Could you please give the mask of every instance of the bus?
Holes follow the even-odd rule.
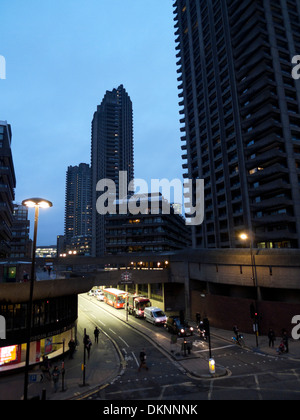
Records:
[[[125,307],[127,294],[125,291],[113,288],[109,288],[107,289],[103,289],[104,297],[104,302],[111,306],[118,309],[123,308]]]

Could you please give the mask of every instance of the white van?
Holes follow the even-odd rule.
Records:
[[[154,324],[157,325],[161,325],[166,323],[167,319],[166,315],[164,313],[160,308],[156,307],[145,307],[144,312],[145,319],[149,322]]]

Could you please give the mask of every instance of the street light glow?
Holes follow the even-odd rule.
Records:
[[[243,232],[240,236],[241,239],[244,240],[248,239],[248,235],[244,233]]]
[[[40,198],[31,198],[22,201],[22,205],[23,205],[27,207],[32,208],[37,206],[41,208],[47,208],[52,207],[52,202],[49,202],[51,201]]]

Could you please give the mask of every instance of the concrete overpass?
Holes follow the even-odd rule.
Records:
[[[194,318],[196,312],[200,312],[202,316],[210,316],[216,326],[229,328],[236,322],[243,326],[244,331],[252,329],[251,319],[249,322],[249,305],[256,301],[264,315],[265,329],[279,317],[283,325],[289,323],[292,315],[300,314],[300,250],[294,249],[253,249],[253,260],[251,260],[250,249],[242,249],[187,249],[182,251],[158,254],[144,254],[110,255],[101,258],[81,257],[72,256],[58,259],[54,262],[56,269],[69,278],[82,277],[93,281],[96,286],[118,286],[127,290],[127,286],[121,285],[123,273],[129,273],[134,286],[134,291],[148,293],[154,304],[169,312],[185,311],[187,318]],[[155,288],[162,294],[161,298],[155,299]]]

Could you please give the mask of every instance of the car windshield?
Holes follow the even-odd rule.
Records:
[[[140,310],[144,310],[146,306],[147,307],[150,307],[151,305],[150,301],[145,302],[143,301],[141,302],[140,302],[138,306],[139,306]]]
[[[174,321],[175,321],[177,326],[182,328],[183,327],[188,327],[188,325],[186,321],[185,320],[182,324],[179,318],[175,318]]]
[[[163,317],[164,315],[165,314],[161,311],[155,311],[157,312],[153,312],[153,315],[156,317]]]

